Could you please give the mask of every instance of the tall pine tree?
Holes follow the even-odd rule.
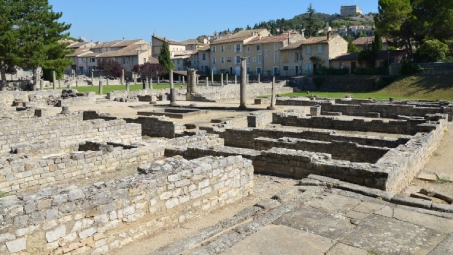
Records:
[[[168,74],[169,72],[169,71],[174,69],[174,66],[172,60],[171,62],[170,54],[167,42],[165,40],[164,43],[162,45],[161,51],[158,57],[159,62],[165,69]]]
[[[307,10],[307,13],[305,14],[309,15],[304,19],[306,23],[305,32],[305,33],[308,37],[315,36],[316,36],[318,28],[316,26],[316,20],[314,16],[315,12],[315,11],[312,7],[312,6],[311,2]]]

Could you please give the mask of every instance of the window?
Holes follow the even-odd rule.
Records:
[[[262,63],[262,56],[260,53],[258,56],[257,54],[258,63]]]
[[[227,57],[227,62],[231,62],[232,58],[231,57]]]
[[[277,63],[278,61],[278,53],[274,53],[274,63]]]
[[[225,58],[223,57],[221,57],[220,60],[221,63],[224,63],[225,62]]]
[[[311,54],[311,47],[309,44],[306,48],[306,54],[309,55]]]
[[[264,56],[267,57],[269,56],[269,54],[268,50],[265,50],[264,52]]]
[[[227,48],[230,49],[231,49],[231,45],[228,45]]]
[[[220,45],[220,50],[222,53],[225,49],[223,45],[221,47]]]
[[[274,43],[274,50],[278,50],[278,43]]]
[[[261,49],[261,45],[257,45],[257,51],[260,51]]]
[[[246,63],[249,64],[250,64],[250,57],[246,57]]]
[[[216,52],[216,46],[213,46],[212,48],[212,52]]]
[[[288,71],[289,67],[288,69],[288,66],[283,66],[283,70]]]
[[[216,57],[212,58],[212,63],[215,64],[216,62],[216,58],[214,58]]]
[[[312,63],[308,62],[306,64],[306,69],[307,71],[311,71],[311,64]]]
[[[247,50],[245,51],[250,52],[250,46],[247,46]]]
[[[344,63],[342,62],[340,62],[340,69],[343,69],[344,67]]]
[[[318,54],[322,54],[323,50],[323,49],[322,45],[318,45]]]
[[[95,61],[95,58],[91,58],[90,61],[92,63],[96,62]]]
[[[240,44],[235,44],[235,52],[237,53],[242,51],[242,45]]]
[[[235,56],[235,64],[240,64],[241,63],[240,56]]]
[[[295,61],[298,61],[299,59],[299,54],[297,51],[295,54]]]
[[[202,56],[202,60],[206,60],[206,54],[203,54]]]

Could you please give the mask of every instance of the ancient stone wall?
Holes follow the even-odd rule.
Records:
[[[270,124],[271,120],[271,119],[270,115],[264,112],[253,112],[255,113],[250,113],[247,117],[247,121],[248,127],[257,128],[263,128],[268,124]]]
[[[95,93],[91,92],[87,93],[83,96],[72,97],[62,98],[62,90],[44,90],[42,91],[3,91],[0,95],[0,104],[7,106],[12,106],[14,101],[20,101],[24,102],[24,106],[31,107],[41,107],[54,104],[58,106],[67,106],[79,104],[93,104],[96,102]]]
[[[375,120],[367,121],[363,119],[343,120],[333,117],[321,117],[301,118],[283,113],[273,113],[273,124],[280,124],[286,126],[291,126],[313,128],[330,129],[356,131],[369,132],[391,133],[413,135],[419,132],[431,131],[433,129],[423,125],[418,125],[425,123],[425,120],[393,120],[386,122],[382,120]]]
[[[75,122],[62,123],[50,125],[46,125],[36,128],[30,128],[31,126],[22,127],[21,129],[5,130],[0,136],[0,152],[4,153],[10,151],[12,146],[14,146],[26,143],[38,143],[51,141],[54,142],[64,143],[85,140],[94,140],[110,142],[128,143],[139,142],[141,141],[141,125],[129,124],[122,120],[118,120],[106,121],[99,119],[98,120],[94,120]]]
[[[61,114],[54,116],[33,117],[27,118],[3,118],[0,122],[0,131],[5,131],[27,127],[31,128],[38,128],[46,126],[57,125],[63,123],[69,123],[80,122],[83,120],[83,116],[79,112],[75,112],[70,114],[65,115]]]
[[[201,216],[205,213],[238,200],[252,192],[253,182],[253,168],[251,162],[238,156],[225,158],[208,157],[190,161],[173,158],[158,161],[143,166],[138,169],[146,173],[95,184],[84,188],[70,187],[61,190],[55,189],[44,189],[32,195],[11,196],[0,198],[0,218],[3,223],[0,227],[0,254],[65,254],[106,254],[116,248],[136,240],[146,235],[150,235],[163,228],[173,227],[188,219]]]
[[[173,139],[172,138],[169,142],[172,146],[181,147],[210,147],[223,146],[224,144],[224,139],[222,139],[216,134],[199,134],[201,135],[187,136],[180,137]]]

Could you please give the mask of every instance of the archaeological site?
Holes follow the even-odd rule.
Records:
[[[27,91],[1,91],[0,96],[0,254],[10,255],[41,254],[307,254],[421,254],[440,255],[453,254],[453,192],[441,188],[453,181],[453,172],[439,172],[434,166],[447,155],[452,134],[453,104],[443,101],[413,101],[358,99],[347,97],[340,99],[321,98],[314,95],[303,97],[280,96],[294,91],[285,80],[249,80],[247,76],[226,78],[215,84],[199,79],[194,70],[188,70],[186,86],[175,87],[170,79],[171,88],[158,90],[147,85],[145,89],[108,92],[106,96],[78,92],[74,82],[48,85],[49,90]],[[106,81],[97,80],[88,86],[99,86],[99,91],[108,86]]]

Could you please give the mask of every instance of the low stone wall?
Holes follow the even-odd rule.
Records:
[[[143,90],[136,90],[128,92],[126,90],[120,91],[116,91],[108,92],[106,96],[106,98],[110,100],[114,100],[116,98],[126,98],[130,97],[147,96],[149,95],[154,96],[160,96],[171,93],[169,89],[158,89],[160,90],[154,89],[145,89]],[[186,89],[177,89],[179,90],[186,91]]]
[[[142,135],[145,136],[156,137],[175,138],[177,133],[181,133],[186,129],[183,125],[175,122],[169,118],[164,116],[152,117],[152,116],[133,118],[119,118],[112,116],[104,114],[99,113],[95,111],[83,111],[83,120],[103,119],[108,120],[118,119],[122,119],[128,123],[135,123],[141,125]]]
[[[375,112],[380,113],[380,117],[385,118],[396,118],[400,115],[411,116],[424,116],[428,114],[448,114],[449,121],[453,121],[453,105],[443,102],[433,103],[435,102],[411,101],[400,101],[396,102],[364,100],[360,99],[347,99],[325,100],[315,99],[317,100],[308,100],[305,98],[284,98],[277,98],[276,105],[283,105],[306,106],[321,105],[322,112],[340,112],[344,115],[357,116],[367,116],[371,112]]]
[[[95,120],[67,123],[62,123],[55,125],[49,125],[36,128],[32,128],[32,126],[24,127],[21,129],[4,131],[0,136],[0,152],[2,153],[9,152],[13,146],[14,146],[26,143],[36,143],[47,142],[49,141],[63,143],[87,140],[124,143],[141,142],[141,125],[129,124],[122,120],[116,120],[106,121],[98,119],[99,120]]]
[[[172,146],[181,147],[212,147],[223,146],[224,144],[224,139],[219,138],[219,135],[215,134],[205,134],[205,131],[204,134],[197,135],[191,136],[185,136],[173,139],[172,138],[169,142]]]
[[[21,101],[25,103],[27,107],[42,107],[50,105],[63,106],[67,106],[81,104],[93,104],[96,102],[95,93],[91,92],[85,94],[85,96],[70,97],[64,98],[61,97],[63,91],[59,90],[45,90],[41,91],[3,91],[0,95],[0,104],[7,106],[12,106],[14,101]]]
[[[343,120],[333,117],[321,117],[301,118],[283,113],[273,113],[273,124],[280,124],[286,126],[291,126],[311,128],[330,129],[354,131],[371,132],[388,133],[414,135],[418,132],[428,132],[434,129],[435,125],[430,125],[425,123],[425,120],[398,120],[385,122],[382,120],[375,120],[367,121],[363,119]]]
[[[268,150],[272,148],[284,148],[298,150],[331,154],[333,159],[340,160],[344,160],[354,162],[376,163],[383,155],[389,151],[389,149],[377,147],[358,145],[357,143],[336,141],[328,142],[291,138],[272,139],[270,138],[256,138],[254,149],[259,150]]]
[[[67,154],[63,153],[55,154],[33,159],[18,159],[11,161],[4,162],[0,170],[0,192],[8,193],[25,191],[31,188],[40,188],[79,178],[87,178],[109,172],[126,170],[132,167],[137,167],[139,163],[145,160],[154,160],[163,156],[165,146],[146,146],[128,149],[124,149],[120,147],[115,148],[111,151],[72,151]]]
[[[33,117],[25,118],[2,118],[0,122],[0,131],[4,132],[5,131],[9,131],[15,129],[20,129],[25,127],[29,127],[34,129],[46,126],[57,125],[63,123],[72,123],[79,122],[83,121],[83,115],[78,112],[74,112],[70,114],[61,114],[54,116]]]
[[[225,145],[246,148],[255,148],[255,139],[259,137],[264,137],[276,139],[285,137],[320,141],[329,142],[333,141],[357,143],[357,144],[370,146],[381,147],[394,148],[409,141],[409,138],[392,138],[368,136],[348,135],[337,134],[333,131],[326,130],[324,131],[320,130],[314,131],[296,131],[286,130],[266,129],[236,128],[234,129],[228,129],[216,132],[219,136],[225,140]],[[214,133],[214,130],[210,131]]]
[[[0,218],[3,223],[0,227],[0,253],[5,254],[79,254],[106,254],[119,247],[164,228],[174,227],[188,219],[200,216],[224,205],[234,202],[251,193],[253,185],[253,168],[250,161],[237,156],[236,157],[220,158],[207,157],[190,161],[173,158],[158,161],[145,165],[138,170],[147,173],[95,184],[84,188],[70,187],[64,190],[50,189],[40,191],[32,195],[11,196],[0,198]]]
[[[248,127],[259,128],[263,128],[267,125],[271,123],[271,119],[270,115],[264,112],[253,112],[255,113],[250,113],[247,117],[247,121]]]

